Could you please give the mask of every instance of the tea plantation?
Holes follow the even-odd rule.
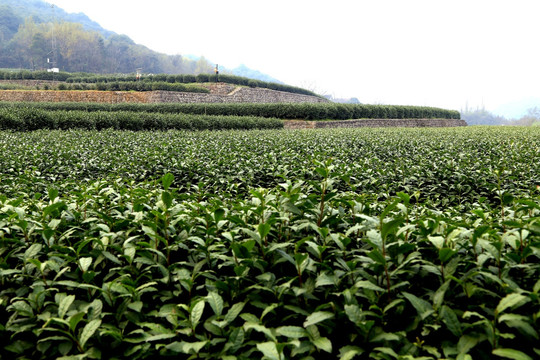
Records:
[[[267,130],[201,131],[39,130],[22,132],[0,131],[0,359],[145,359],[164,358],[199,359],[535,359],[540,357],[540,128],[469,128],[433,129],[342,129],[301,131]]]

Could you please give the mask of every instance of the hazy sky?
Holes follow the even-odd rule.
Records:
[[[492,111],[502,104],[526,98],[540,98],[540,0],[326,0],[188,0],[45,0],[71,12],[83,12],[109,30],[130,36],[134,41],[157,51],[172,54],[205,56],[210,61],[231,68],[244,64],[289,84],[309,88],[323,94],[331,94],[337,97],[356,97],[364,103],[405,104],[435,106],[459,110],[467,104],[474,107],[484,105]]]

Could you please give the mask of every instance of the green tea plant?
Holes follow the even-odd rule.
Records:
[[[240,116],[260,117],[286,119],[323,120],[370,119],[376,118],[393,119],[430,118],[459,119],[461,114],[457,111],[430,107],[408,106],[368,105],[325,103],[196,103],[163,103],[151,104],[129,103],[114,104],[96,103],[80,103],[76,102],[56,103],[0,102],[0,109],[5,107],[9,108],[30,107],[45,110],[55,111],[64,110],[105,111],[129,111],[159,113],[179,113],[201,115]]]
[[[277,119],[247,116],[229,116],[207,115],[145,113],[120,111],[116,112],[88,112],[79,110],[69,111],[51,111],[29,107],[18,107],[14,109],[0,109],[0,129],[6,130],[27,131],[42,129],[60,129],[64,130],[77,129],[98,130],[105,129],[130,130],[134,131],[147,130],[214,130],[237,129],[262,129],[283,128],[283,122]]]
[[[538,178],[540,132],[522,128],[472,128],[464,129],[371,129],[316,131],[131,132],[113,131],[60,131],[0,132],[0,357],[18,359],[81,358],[94,359],[148,358],[301,359],[335,358],[346,359],[533,359],[539,356],[540,272],[540,192]]]

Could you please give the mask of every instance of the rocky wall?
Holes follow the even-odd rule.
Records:
[[[361,119],[357,120],[329,121],[309,121],[293,120],[284,122],[284,127],[287,129],[301,129],[324,128],[345,128],[368,127],[452,127],[467,126],[467,124],[464,120],[450,119]]]
[[[74,91],[42,90],[4,90],[0,92],[0,101],[11,101],[18,102],[22,101],[33,102],[87,102],[110,103],[144,103],[148,102],[149,93],[137,92],[105,91]]]
[[[6,90],[0,91],[0,101],[58,102],[87,102],[110,103],[135,102],[140,103],[263,103],[276,103],[285,102],[292,103],[307,102],[311,103],[318,102],[328,102],[327,99],[317,97],[259,88],[239,87],[235,88],[227,87],[213,93],[200,93],[159,91],[141,92],[109,91],[73,91],[67,90],[63,91],[51,90]]]

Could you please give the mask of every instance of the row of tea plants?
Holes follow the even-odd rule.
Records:
[[[197,130],[264,129],[276,129],[283,128],[283,123],[280,119],[248,116],[198,115],[187,114],[155,113],[124,111],[99,111],[91,112],[80,110],[67,111],[63,110],[52,110],[38,109],[34,107],[0,108],[0,130],[31,131],[41,129],[60,129],[64,130],[77,129],[98,130],[109,129],[139,131],[144,130]]]
[[[371,358],[376,359],[533,359],[540,356],[538,327],[540,311],[540,132],[536,129],[497,128],[452,129],[379,129],[308,131],[199,132],[39,131],[22,133],[0,132],[0,347],[0,357],[20,359],[180,358],[267,359]]]
[[[135,74],[113,74],[103,75],[88,73],[73,73],[63,72],[55,73],[44,71],[37,71],[6,69],[0,69],[0,80],[43,80],[56,81],[56,84],[51,84],[51,88],[59,82],[63,84],[74,84],[117,83],[153,83],[164,82],[175,85],[214,82],[217,80],[222,83],[233,84],[243,86],[266,88],[274,90],[313,96],[320,96],[310,90],[281,83],[269,82],[238,76],[227,74],[221,74],[216,78],[215,74],[159,74],[145,74],[139,77]],[[174,91],[184,91],[181,86],[176,88],[180,90],[172,90]]]
[[[78,84],[80,83],[69,84],[61,83],[52,89],[61,90],[86,90],[109,91],[159,91],[157,90],[166,91],[184,92],[203,93],[207,93],[211,92],[207,88],[193,84],[186,84],[163,82],[140,82],[118,81],[116,82],[108,82],[88,83]]]
[[[237,85],[263,88],[311,96],[321,96],[309,90],[281,83],[263,81],[255,79],[227,74],[219,74],[219,77],[214,74],[202,73],[197,75],[187,74],[145,74],[139,77],[135,75],[107,75],[85,74],[75,75],[66,79],[67,83],[94,83],[127,82],[141,82],[145,83],[166,82],[172,84],[187,84],[200,83],[217,82]]]
[[[376,118],[393,119],[440,118],[447,119],[459,119],[461,114],[457,111],[430,107],[415,106],[352,104],[324,103],[154,103],[150,104],[142,103],[122,103],[118,104],[66,102],[62,103],[7,102],[0,102],[0,108],[14,109],[19,108],[29,108],[54,111],[63,110],[76,110],[92,112],[97,111],[128,111],[162,113],[207,115],[248,116],[285,119],[325,120],[368,119]]]

